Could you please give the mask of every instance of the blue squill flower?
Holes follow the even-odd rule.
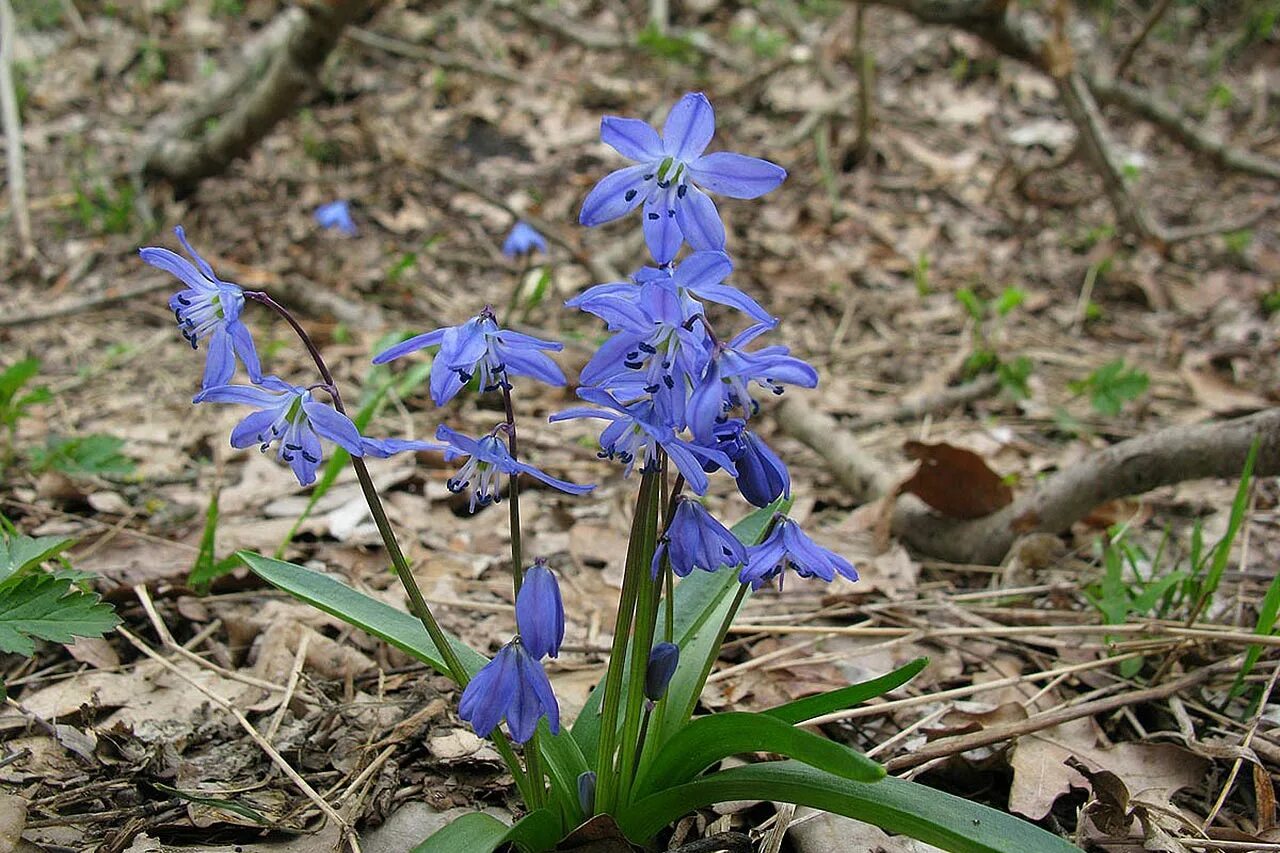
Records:
[[[836,572],[851,581],[858,580],[858,573],[851,563],[837,554],[818,545],[803,532],[798,524],[785,516],[777,515],[770,535],[760,544],[748,548],[748,561],[738,577],[742,583],[750,583],[753,589],[758,589],[773,578],[781,575],[789,567],[802,577],[816,577],[827,582],[833,582]]]
[[[473,377],[478,375],[480,389],[487,392],[510,386],[507,378],[513,375],[528,376],[554,386],[562,386],[566,381],[562,371],[544,352],[564,349],[562,344],[499,328],[492,310],[487,308],[477,316],[458,326],[444,328],[416,336],[391,347],[374,357],[373,364],[381,364],[430,346],[440,347],[430,376],[431,397],[438,407],[453,398]]]
[[[308,389],[291,385],[274,376],[266,376],[258,386],[224,385],[203,389],[192,402],[239,403],[253,406],[259,409],[243,419],[232,431],[229,443],[238,450],[258,443],[264,453],[273,442],[278,442],[277,457],[291,467],[300,484],[306,486],[314,482],[323,454],[320,438],[329,439],[359,458],[366,455],[383,457],[406,450],[438,449],[433,445],[416,441],[370,439],[363,436],[351,420],[328,405],[315,401]]]
[[[514,258],[531,253],[535,250],[539,250],[545,254],[549,251],[544,237],[530,225],[522,221],[517,221],[511,231],[505,239],[501,250],[503,255],[509,258]]]
[[[320,227],[326,229],[336,229],[346,236],[355,236],[359,233],[351,214],[349,202],[345,200],[336,200],[319,206],[314,213],[314,218]]]
[[[747,561],[746,549],[742,542],[710,514],[700,502],[680,496],[669,527],[659,542],[652,561],[652,575],[657,578],[664,555],[669,561],[673,572],[680,577],[688,576],[695,568],[708,572],[744,565]]]
[[[736,483],[741,494],[749,502],[758,507],[765,507],[780,497],[790,494],[789,471],[783,462],[759,436],[746,429],[744,420],[731,418],[715,426],[714,433],[715,441],[713,446],[725,453],[734,463],[736,470]]]
[[[555,576],[547,567],[545,559],[540,558],[535,561],[535,565],[526,570],[516,599],[515,612],[517,628],[524,646],[534,657],[539,659],[545,656],[556,658],[564,635],[564,610],[561,596]]]
[[[582,418],[596,418],[610,421],[600,436],[600,458],[619,459],[625,466],[625,475],[629,475],[638,461],[642,471],[651,470],[657,462],[659,449],[664,450],[684,476],[690,488],[698,494],[704,494],[709,484],[702,463],[713,463],[734,474],[733,463],[723,452],[693,444],[677,437],[672,427],[659,416],[651,400],[642,400],[625,406],[607,392],[599,389],[578,388],[578,397],[604,408],[575,407],[550,416],[552,422]]]
[[[594,226],[616,219],[643,205],[643,229],[648,247],[656,263],[665,264],[675,257],[683,240],[695,250],[723,250],[726,233],[714,203],[701,188],[734,198],[752,199],[771,191],[785,180],[786,170],[768,161],[730,152],[703,153],[715,132],[714,109],[702,93],[689,93],[682,97],[667,115],[661,135],[649,124],[639,119],[606,116],[601,122],[601,140],[637,164],[610,173],[595,186],[584,201],[580,214],[581,225]]]
[[[711,441],[714,425],[733,409],[738,407],[746,419],[758,413],[759,405],[751,395],[749,385],[753,382],[776,395],[782,395],[787,384],[810,388],[817,386],[818,374],[812,366],[800,359],[790,356],[788,347],[777,345],[750,352],[740,348],[768,329],[762,326],[755,326],[740,334],[727,344],[717,344],[710,355],[706,371],[690,397],[687,416],[689,426],[698,441]]]
[[[478,506],[484,506],[500,500],[500,475],[517,476],[522,473],[533,477],[561,491],[575,495],[581,495],[594,489],[595,485],[579,485],[555,478],[529,464],[520,462],[513,458],[505,442],[494,433],[475,439],[461,434],[444,425],[437,427],[436,438],[447,443],[445,458],[449,461],[465,456],[470,458],[446,484],[451,492],[460,493],[471,487],[470,511],[474,512]]]
[[[463,691],[459,706],[459,716],[470,723],[480,737],[488,737],[505,717],[512,740],[524,744],[532,737],[541,718],[546,716],[552,734],[559,734],[559,709],[548,678],[541,664],[525,647],[518,636],[502,648],[497,655],[474,676]]]
[[[642,288],[635,285],[655,284],[674,290],[683,298],[691,297],[732,307],[772,329],[778,322],[753,299],[735,287],[722,283],[733,270],[732,260],[722,251],[699,251],[691,254],[678,264],[669,264],[663,267],[643,267],[631,276],[631,282],[616,282],[596,285],[566,302],[566,306],[579,308],[602,318],[614,328],[618,310],[625,310],[625,305],[634,305],[642,299]]]
[[[174,229],[179,242],[195,264],[166,248],[146,247],[139,250],[142,261],[177,276],[187,287],[169,299],[169,308],[173,310],[183,337],[196,349],[201,339],[207,339],[208,353],[201,388],[228,384],[234,374],[236,356],[243,363],[252,381],[257,382],[262,378],[261,366],[251,335],[240,319],[245,301],[242,289],[238,285],[218,279],[211,267],[187,242],[183,228],[179,226]]]
[[[679,647],[673,643],[663,642],[654,645],[650,652],[646,670],[644,692],[647,699],[651,702],[656,702],[662,699],[677,668],[679,657]]]

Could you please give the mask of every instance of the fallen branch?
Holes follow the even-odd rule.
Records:
[[[892,533],[918,553],[958,563],[999,564],[1018,536],[1033,532],[1061,533],[1104,502],[1188,480],[1210,478],[1238,478],[1253,441],[1260,441],[1254,476],[1280,475],[1280,407],[1246,417],[1165,429],[1113,445],[1054,475],[1043,484],[995,513],[972,520],[944,519],[911,497],[900,498],[892,519]],[[896,485],[889,465],[865,452],[838,422],[794,397],[777,409],[780,426],[789,434],[806,443],[829,463],[832,472],[858,502],[867,502],[888,495]]]
[[[347,25],[372,12],[377,0],[329,0],[306,3],[284,12],[269,29],[271,36],[263,40],[245,62],[244,72],[178,122],[176,126],[161,127],[153,134],[155,141],[145,157],[142,172],[152,177],[167,180],[182,191],[191,189],[203,179],[222,173],[235,159],[246,155],[277,123],[291,113],[306,92],[313,87],[318,72]]]

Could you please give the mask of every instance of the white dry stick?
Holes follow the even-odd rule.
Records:
[[[7,174],[14,220],[23,257],[29,260],[35,256],[35,249],[27,204],[24,155],[21,123],[12,72],[17,32],[15,16],[9,0],[0,0],[0,117],[6,142]]]

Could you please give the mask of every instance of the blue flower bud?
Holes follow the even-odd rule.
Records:
[[[516,602],[515,610],[518,631],[525,648],[537,659],[547,656],[556,657],[563,639],[564,631],[564,613],[561,595],[554,574],[546,567],[545,560],[539,559],[525,573]]]
[[[594,811],[597,774],[593,771],[585,771],[577,777],[578,797],[583,814],[592,815]]]
[[[653,702],[661,700],[665,694],[677,667],[679,656],[679,648],[675,644],[664,642],[655,645],[651,650],[646,671],[644,692],[646,697]]]

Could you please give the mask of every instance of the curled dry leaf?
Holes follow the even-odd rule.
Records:
[[[915,472],[899,487],[899,493],[913,493],[935,510],[951,518],[968,519],[983,517],[1011,503],[1013,499],[1012,491],[1000,476],[993,471],[979,455],[971,451],[945,443],[929,444],[913,441],[904,443],[904,454],[920,463]]]

